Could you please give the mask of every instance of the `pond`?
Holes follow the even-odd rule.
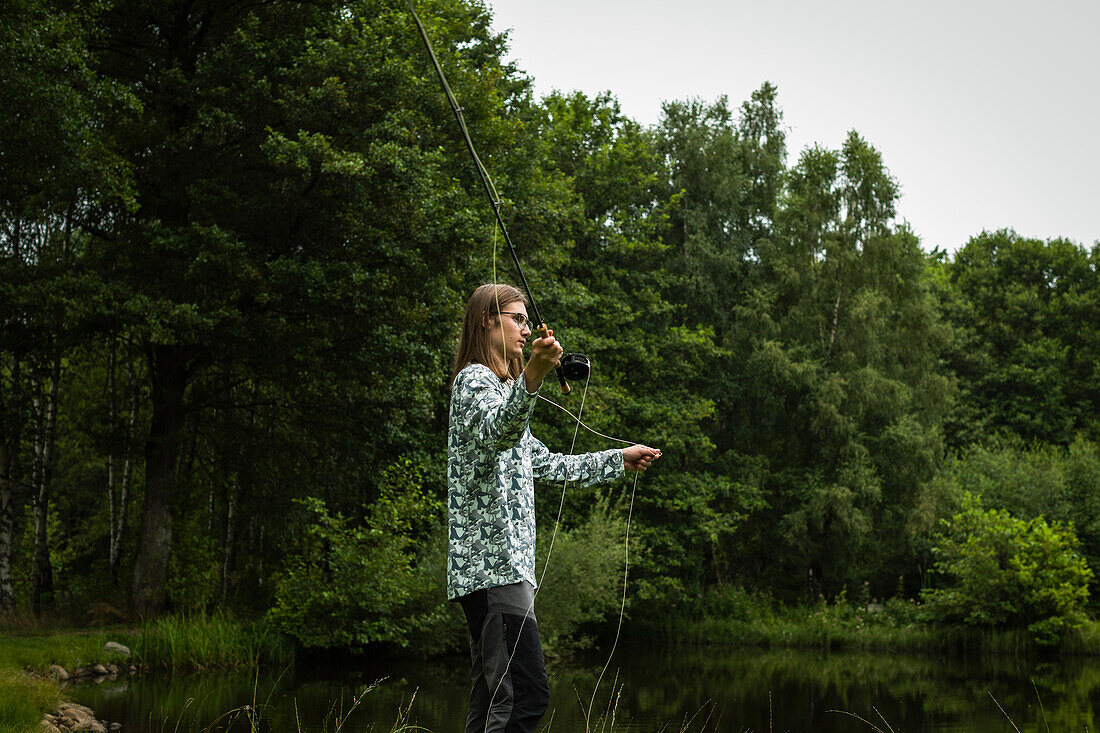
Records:
[[[587,729],[594,731],[718,731],[735,733],[875,731],[902,733],[1095,731],[1093,712],[1100,699],[1100,659],[963,658],[890,654],[839,654],[718,647],[619,648],[598,693]],[[167,677],[155,675],[70,686],[65,692],[109,721],[123,723],[123,733],[190,733],[206,730],[249,730],[249,714],[259,717],[259,731],[317,733],[390,731],[399,720],[438,733],[463,731],[467,691],[465,658],[438,660],[380,660],[352,667],[319,664],[251,673]],[[550,663],[552,708],[543,721],[549,731],[583,731],[593,688],[605,659],[592,658]]]

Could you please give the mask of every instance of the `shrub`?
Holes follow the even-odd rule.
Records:
[[[719,585],[708,589],[702,598],[702,602],[698,605],[703,616],[711,618],[727,618],[747,622],[765,622],[776,617],[776,605],[773,599],[765,593],[748,591],[738,586]]]
[[[1042,516],[1024,521],[1001,509],[984,509],[976,495],[964,495],[962,510],[950,520],[934,551],[937,555],[936,570],[947,582],[948,586],[925,591],[924,596],[931,619],[942,622],[991,627],[1027,628],[1039,643],[1056,643],[1064,629],[1075,624],[1088,597],[1088,584],[1093,574],[1078,551],[1079,543],[1071,526],[1047,522]]]
[[[1006,510],[1016,517],[1027,520],[1042,515],[1049,521],[1073,522],[1075,533],[1081,542],[1080,551],[1089,562],[1094,574],[1100,570],[1100,445],[1080,436],[1068,447],[1025,444],[1008,438],[992,440],[986,445],[972,446],[960,455],[948,461],[933,485],[938,490],[944,511],[940,516],[947,516],[959,510],[962,495],[967,492],[981,496],[984,507]],[[1099,589],[1094,578],[1091,590],[1095,593]]]
[[[404,645],[410,632],[417,624],[417,619],[401,612],[414,591],[413,559],[409,539],[399,531],[389,531],[376,521],[367,527],[340,514],[331,514],[319,498],[309,498],[301,502],[313,518],[305,529],[304,545],[277,580],[275,603],[269,614],[274,625],[306,647],[361,646],[376,642],[391,642]]]
[[[268,616],[277,629],[297,639],[305,648],[360,647],[374,643],[393,643],[425,654],[461,650],[468,645],[466,626],[460,606],[447,601],[445,585],[447,534],[441,505],[419,486],[417,473],[405,465],[386,482],[389,486],[370,508],[364,522],[331,512],[320,499],[313,498],[300,502],[308,513],[302,544],[278,579],[274,606]],[[601,500],[579,527],[559,532],[536,605],[542,638],[551,644],[576,635],[586,625],[617,617],[621,601],[625,521]],[[541,527],[537,549],[540,574],[553,532]],[[632,558],[642,550],[640,544],[632,540]]]
[[[560,530],[554,540],[552,527],[540,530],[537,548],[539,573],[546,565],[546,554],[550,552],[548,568],[542,576],[536,607],[540,632],[545,643],[552,646],[572,636],[575,644],[583,644],[585,640],[574,638],[584,625],[617,618],[621,607],[626,521],[614,512],[604,500],[596,503],[583,524],[568,531]],[[643,548],[632,535],[630,549],[631,557],[636,558]],[[551,553],[550,544],[553,538],[553,548]]]
[[[268,615],[277,628],[309,648],[358,647],[380,642],[408,645],[412,634],[438,621],[442,578],[428,585],[423,582],[425,574],[420,572],[418,543],[427,539],[444,514],[443,504],[427,486],[425,463],[406,458],[399,459],[382,472],[379,495],[360,519],[330,512],[321,499],[313,497],[298,502],[306,511],[301,543],[276,581],[275,603]],[[429,577],[442,576],[441,562]]]

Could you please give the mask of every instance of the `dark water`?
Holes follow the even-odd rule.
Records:
[[[1024,660],[1002,657],[970,659],[904,655],[832,654],[721,648],[620,648],[597,696],[589,731],[842,732],[892,732],[984,733],[1092,731],[1100,693],[1100,660]],[[408,724],[439,733],[463,730],[467,689],[465,659],[437,661],[381,661],[352,668],[320,667],[262,671],[257,675],[144,676],[99,684],[85,683],[67,688],[68,695],[96,710],[98,717],[123,724],[123,733],[249,729],[248,715],[258,716],[260,731],[318,733],[390,731],[404,715]],[[604,658],[551,664],[552,705],[544,723],[558,732],[586,731],[585,713]],[[365,696],[361,691],[381,679]]]

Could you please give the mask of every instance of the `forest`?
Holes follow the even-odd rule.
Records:
[[[457,622],[443,592],[447,386],[464,300],[479,283],[517,279],[486,196],[407,7],[398,1],[7,0],[0,12],[0,466],[0,616],[49,616],[86,624],[216,610],[269,621],[307,647],[361,647],[374,643],[446,648]],[[1047,639],[1096,611],[1100,544],[1100,245],[1023,237],[1006,228],[930,249],[905,221],[901,187],[873,143],[853,129],[839,145],[787,149],[781,89],[763,79],[748,100],[667,100],[660,123],[645,127],[622,113],[613,94],[534,93],[532,79],[507,59],[507,38],[491,31],[489,7],[478,0],[419,0],[418,9],[502,202],[502,212],[542,315],[567,348],[592,359],[592,377],[569,397],[542,390],[599,432],[662,448],[663,458],[639,480],[591,490],[540,484],[537,499],[548,616],[564,636],[618,616],[629,515],[628,615],[661,608],[722,615],[739,592],[782,604],[910,602],[941,623],[1026,629]],[[562,412],[540,403],[531,429],[554,451],[614,448]]]

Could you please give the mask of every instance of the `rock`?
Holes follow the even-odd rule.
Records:
[[[96,664],[91,670],[97,675],[107,675],[109,670],[101,664]]]
[[[109,652],[117,652],[123,654],[127,659],[131,657],[132,653],[128,647],[120,643],[112,641],[108,641],[104,646],[104,651]]]
[[[134,665],[130,665],[129,668],[129,672],[131,675],[139,673],[138,672],[138,667]]]
[[[48,720],[43,719],[40,723],[41,728],[43,733],[61,733],[58,727]]]
[[[109,674],[119,674],[119,667],[114,664],[109,664],[105,666]]]
[[[59,665],[54,664],[49,667],[47,671],[47,676],[48,676],[59,681],[64,681],[69,679],[70,675],[64,668]]]
[[[120,723],[114,722],[116,723],[111,723],[109,727],[109,730],[114,731],[120,730],[122,726]]]
[[[61,706],[59,713],[65,727],[77,733],[107,733],[106,728],[101,722],[95,719],[93,711],[86,707],[72,703],[66,703]]]

